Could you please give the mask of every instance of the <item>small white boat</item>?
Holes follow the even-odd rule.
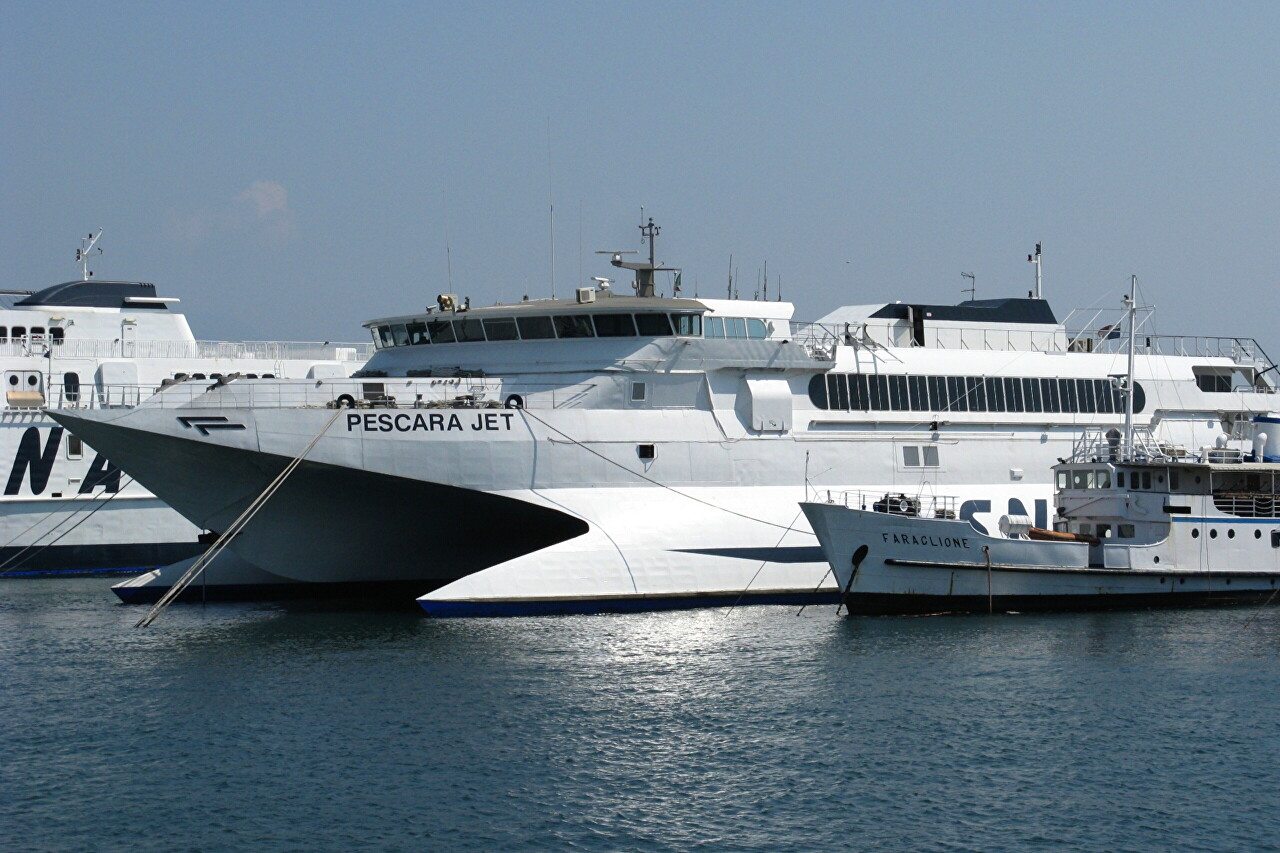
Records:
[[[1148,430],[1135,429],[1129,416],[1123,436],[1118,430],[1090,430],[1076,445],[1070,459],[1056,464],[1053,530],[1036,528],[1026,515],[1002,516],[999,536],[984,532],[956,514],[957,500],[925,494],[846,492],[802,505],[851,613],[980,612],[1203,605],[1276,600],[1280,585],[1280,418],[1261,416],[1234,424],[1233,435],[1223,434],[1211,445],[1192,450],[1157,441]],[[1123,390],[1128,377],[1116,377]]]

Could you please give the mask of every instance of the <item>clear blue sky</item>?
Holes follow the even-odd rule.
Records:
[[[610,270],[593,250],[637,247],[640,206],[661,224],[660,260],[684,268],[685,294],[723,295],[731,253],[746,296],[765,262],[802,318],[813,319],[838,304],[887,300],[953,302],[963,298],[961,271],[976,272],[979,297],[1024,294],[1034,279],[1025,254],[1043,240],[1046,293],[1059,315],[1094,302],[1116,305],[1131,272],[1140,275],[1164,332],[1253,336],[1280,358],[1276,321],[1280,169],[1280,3],[1018,3],[69,3],[19,1],[0,7],[0,133],[3,287],[36,288],[77,275],[72,255],[83,232],[107,228],[97,276],[148,280],[181,299],[200,338],[363,339],[361,320],[420,309],[447,288],[446,237],[451,250],[453,290],[481,304],[550,292],[549,204],[554,199],[557,281],[560,292]]]

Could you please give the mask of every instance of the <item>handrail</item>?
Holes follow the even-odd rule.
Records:
[[[0,339],[0,357],[14,357],[50,355],[55,361],[59,358],[211,359],[215,358],[271,360],[332,360],[364,363],[373,357],[373,343],[336,342],[158,340],[82,339],[70,338],[59,341],[23,338],[19,339]]]
[[[828,490],[826,494],[826,504],[839,504],[846,507],[908,517],[944,519],[956,519],[960,498],[953,496],[926,494],[922,492],[911,495],[881,491],[848,490],[836,492]]]

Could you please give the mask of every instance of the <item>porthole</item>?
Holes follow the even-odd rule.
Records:
[[[1191,534],[1192,538],[1199,538],[1200,532],[1198,529],[1192,529]]]
[[[1229,539],[1231,539],[1235,537],[1235,530],[1233,529],[1228,529],[1227,535]]]
[[[1261,539],[1262,535],[1262,531],[1259,529],[1255,529],[1255,539]]]
[[[27,384],[32,387],[36,386],[38,381],[37,377],[33,375],[27,376]]]
[[[1160,560],[1160,556],[1154,556],[1152,561],[1156,564],[1159,564]],[[1161,581],[1163,584],[1164,580],[1162,577]]]
[[[1216,539],[1217,537],[1217,530],[1215,529],[1211,529],[1209,533],[1210,538],[1212,539]]]
[[[1184,585],[1186,581],[1186,579],[1185,578],[1181,578],[1180,577],[1179,582],[1180,585]]]
[[[9,384],[16,387],[19,383],[19,378],[15,375],[11,375],[9,378]]]
[[[653,460],[655,457],[655,446],[651,444],[642,444],[637,446],[638,457],[642,460]]]

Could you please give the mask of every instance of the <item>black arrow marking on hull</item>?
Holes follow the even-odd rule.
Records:
[[[177,418],[185,427],[197,429],[201,434],[207,436],[211,430],[242,430],[246,428],[244,424],[228,422],[226,416],[181,416]]]

